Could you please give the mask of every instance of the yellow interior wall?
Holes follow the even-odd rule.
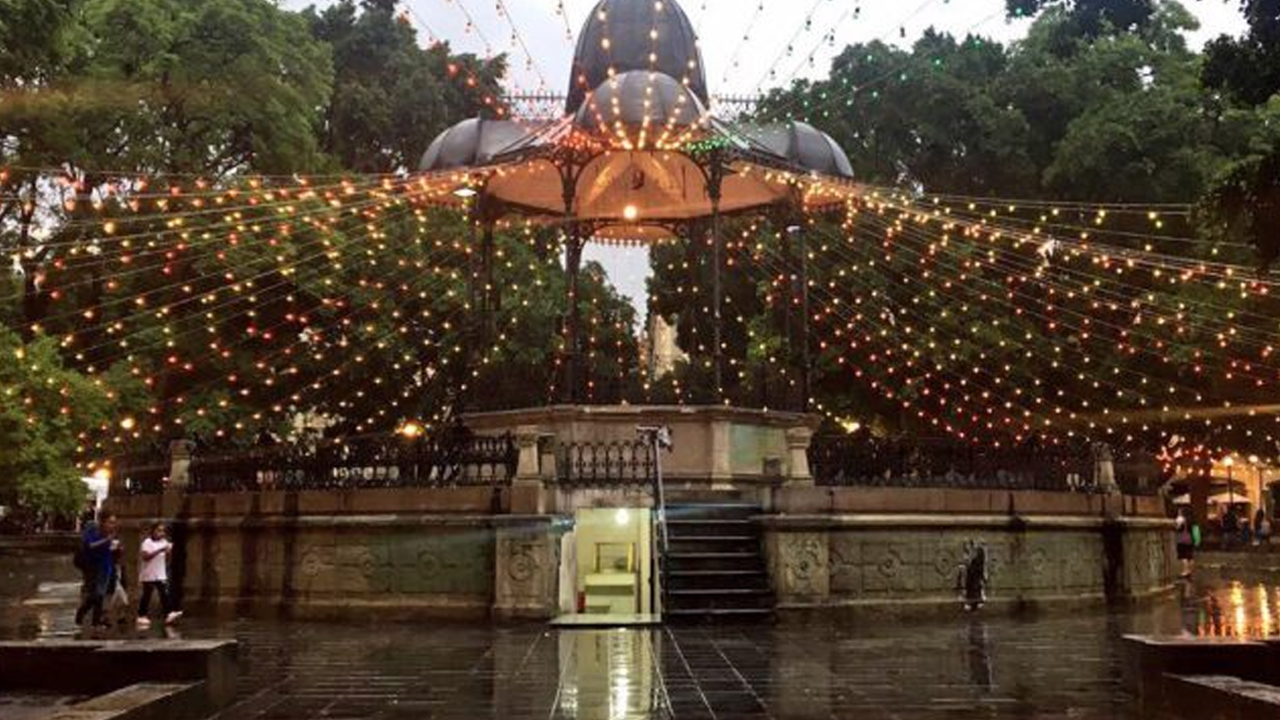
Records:
[[[595,572],[595,546],[599,543],[634,543],[639,592],[639,613],[652,613],[649,584],[652,571],[650,510],[642,508],[626,508],[627,524],[618,524],[618,508],[597,509],[579,509],[575,516],[575,535],[577,547],[577,568],[576,593],[584,593],[586,576]]]

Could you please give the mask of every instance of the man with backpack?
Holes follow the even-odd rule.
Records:
[[[76,612],[75,619],[77,625],[82,625],[86,615],[92,609],[92,624],[96,627],[104,626],[104,604],[107,596],[112,589],[115,572],[114,551],[119,547],[117,519],[113,513],[103,512],[96,523],[92,522],[85,528],[73,562],[81,572],[83,580],[81,604]]]

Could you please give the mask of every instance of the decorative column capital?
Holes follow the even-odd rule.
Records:
[[[512,514],[541,514],[547,509],[546,479],[552,469],[543,464],[541,441],[549,435],[540,427],[535,425],[520,425],[515,432],[515,438],[519,451],[519,458],[516,474],[513,480],[511,507]]]
[[[788,473],[786,485],[791,486],[814,486],[814,479],[811,473],[808,458],[808,452],[814,436],[814,430],[807,426],[788,427],[785,434],[788,451]]]

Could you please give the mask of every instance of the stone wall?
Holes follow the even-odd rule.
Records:
[[[1170,589],[1176,569],[1171,523],[1160,515],[1156,504],[1138,498],[957,491],[946,497],[926,490],[915,496],[894,490],[891,501],[865,495],[884,492],[843,489],[778,497],[778,514],[763,517],[770,573],[780,609],[847,607],[899,608],[956,604],[959,565],[966,541],[978,541],[987,547],[989,576],[988,596],[993,604],[1020,607],[1052,602],[1125,600]],[[949,499],[970,508],[963,513],[947,507]],[[1024,511],[1009,513],[997,509],[1021,506]],[[786,512],[799,506],[808,512]]]
[[[648,506],[641,489],[561,491],[553,499],[559,515],[542,515],[520,495],[549,496],[543,484],[518,481],[512,488],[458,488],[192,494],[110,498],[109,504],[124,522],[128,572],[135,576],[141,534],[152,520],[164,520],[176,530],[175,575],[187,603],[246,612],[277,611],[306,616],[331,616],[370,612],[468,618],[552,618],[558,606],[559,544],[553,523],[580,507]],[[992,603],[1019,606],[1051,602],[1117,600],[1143,596],[1170,587],[1175,568],[1171,525],[1156,499],[1059,493],[952,490],[822,488],[793,485],[754,489],[763,496],[765,541],[771,579],[780,609],[955,604],[957,567],[965,541],[978,540],[988,547]]]
[[[129,572],[136,573],[138,547],[145,527],[156,518],[172,524],[177,549],[173,560],[185,603],[253,612],[279,610],[302,616],[334,616],[369,611],[448,617],[547,615],[554,607],[557,558],[550,519],[502,515],[501,504],[488,488],[462,489],[373,490],[288,493],[282,492],[117,498],[110,503],[122,520]]]
[[[519,438],[537,437],[544,449],[536,465],[522,466],[521,476],[538,475],[549,479],[556,476],[554,448],[557,443],[631,443],[637,439],[637,426],[670,426],[674,448],[662,458],[665,479],[672,485],[775,485],[785,481],[810,480],[806,452],[821,417],[803,414],[711,406],[650,407],[634,406],[558,406],[542,408],[465,415],[465,424],[481,435],[510,433]]]

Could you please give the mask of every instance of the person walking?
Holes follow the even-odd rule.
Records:
[[[1178,512],[1175,525],[1176,554],[1182,565],[1181,577],[1186,578],[1191,577],[1194,567],[1194,555],[1195,541],[1192,523],[1189,518],[1186,508],[1182,508]]]
[[[987,551],[984,545],[975,540],[968,540],[963,545],[956,583],[962,605],[966,612],[982,609],[986,601],[986,586],[989,579],[987,565]]]
[[[1229,505],[1226,511],[1223,513],[1221,525],[1224,549],[1232,550],[1239,536],[1239,519],[1234,505]]]
[[[173,609],[168,590],[168,579],[167,564],[174,545],[167,538],[166,528],[163,523],[155,522],[140,547],[141,569],[139,575],[141,586],[141,596],[138,608],[137,626],[142,630],[151,626],[149,615],[151,597],[154,592],[159,596],[161,611],[165,616],[165,625],[172,624],[182,616],[182,612]]]
[[[115,573],[113,549],[118,547],[117,531],[119,526],[113,513],[101,513],[97,522],[90,522],[84,531],[76,563],[83,575],[82,601],[75,614],[76,625],[84,625],[85,617],[92,611],[91,622],[95,628],[105,628],[104,604],[113,587]]]

